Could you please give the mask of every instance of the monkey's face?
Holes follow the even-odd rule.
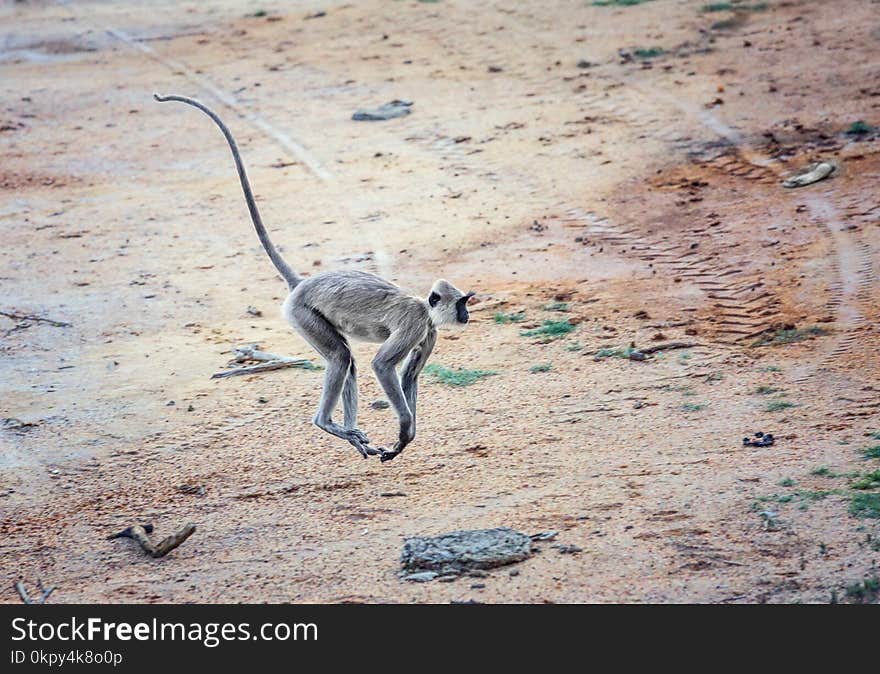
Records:
[[[467,309],[468,300],[474,296],[475,292],[463,293],[447,281],[442,279],[435,282],[428,299],[429,310],[433,324],[438,327],[462,327],[469,322],[469,313]]]

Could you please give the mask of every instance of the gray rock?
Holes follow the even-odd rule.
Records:
[[[357,121],[378,121],[387,120],[408,115],[411,111],[412,101],[394,100],[374,109],[358,109],[352,116],[352,120]]]
[[[489,569],[522,561],[528,558],[532,551],[532,542],[529,536],[509,528],[497,528],[493,529],[457,531],[433,537],[412,537],[405,540],[401,555],[401,564],[405,571],[414,572],[435,571],[443,574],[462,573],[478,569]]]
[[[383,399],[377,399],[370,404],[370,407],[378,410],[383,409],[387,409],[391,406],[388,401]]]
[[[423,572],[413,573],[403,577],[404,580],[414,582],[428,582],[433,580],[438,577],[438,573],[431,571],[427,571]]]

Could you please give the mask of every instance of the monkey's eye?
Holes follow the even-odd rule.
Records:
[[[430,306],[433,307],[437,305],[441,298],[438,293],[432,291],[429,297],[428,301]]]

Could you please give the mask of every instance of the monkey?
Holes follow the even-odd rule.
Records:
[[[282,306],[282,316],[326,362],[324,384],[317,412],[312,420],[315,426],[355,447],[363,458],[378,455],[382,463],[392,460],[415,438],[418,378],[436,344],[438,328],[463,327],[469,322],[468,302],[476,292],[465,293],[442,278],[434,283],[426,299],[409,295],[396,285],[368,272],[353,270],[328,271],[306,278],[299,275],[283,258],[271,241],[261,218],[239,150],[230,130],[217,114],[197,100],[182,96],[153,94],[157,102],[175,101],[185,103],[202,111],[219,127],[229,146],[256,234],[274,267],[287,284],[289,292]],[[381,344],[372,362],[373,372],[396,414],[399,426],[398,438],[392,447],[373,447],[368,437],[357,426],[358,407],[357,368],[348,339]],[[343,409],[343,424],[338,424],[332,418],[341,397]]]

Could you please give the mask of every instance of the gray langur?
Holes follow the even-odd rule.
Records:
[[[287,283],[290,292],[283,304],[282,313],[292,326],[326,361],[325,382],[318,411],[312,422],[321,429],[352,444],[362,456],[379,455],[382,462],[392,460],[415,438],[418,377],[435,345],[438,327],[466,325],[470,317],[466,306],[473,292],[465,294],[445,280],[435,281],[427,300],[407,295],[397,286],[375,275],[360,271],[333,271],[306,278],[301,277],[286,263],[270,240],[261,219],[237,145],[229,129],[213,111],[198,101],[182,96],[153,96],[158,102],[177,101],[194,106],[210,117],[222,131],[229,145],[257,236],[276,269]],[[366,435],[356,427],[358,402],[356,377],[357,369],[347,338],[382,344],[372,362],[373,371],[399,419],[399,436],[392,449],[372,447]],[[341,396],[343,404],[343,425],[334,422],[332,416]],[[403,362],[400,377],[396,367]]]

